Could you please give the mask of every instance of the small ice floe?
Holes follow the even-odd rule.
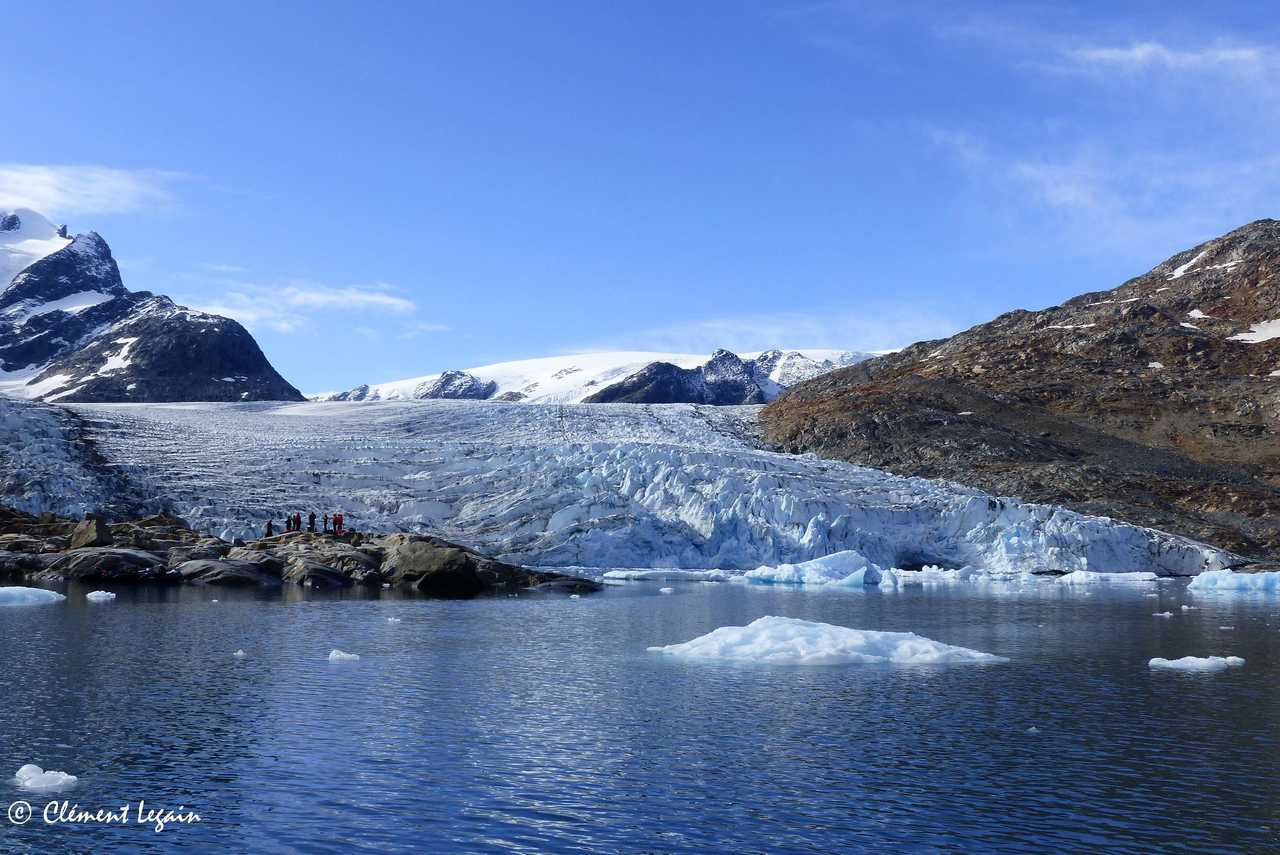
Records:
[[[1058,583],[1068,585],[1105,584],[1110,583],[1155,583],[1159,578],[1155,572],[1124,572],[1114,573],[1077,570],[1059,577]]]
[[[568,599],[581,599],[581,595],[579,594],[570,594]]]
[[[43,589],[17,586],[0,587],[0,606],[17,606],[51,604],[65,601],[66,597],[56,592]]]
[[[1027,728],[1025,732],[1032,735],[1037,734],[1040,732],[1039,728],[1033,725]]]
[[[898,587],[898,576],[892,569],[883,569],[855,550],[845,550],[819,558],[793,564],[786,563],[775,566],[763,565],[736,578],[748,583],[817,586],[863,587],[868,586]]]
[[[649,651],[686,659],[796,665],[885,664],[925,665],[960,663],[994,663],[1008,661],[1002,657],[962,647],[945,644],[908,632],[887,632],[856,629],[785,617],[765,616],[745,626],[726,626],[684,643],[650,647]]]
[[[331,663],[360,661],[360,655],[354,654],[341,651],[341,649],[333,648],[328,656],[328,661]]]
[[[110,592],[98,590],[86,594],[86,599],[93,602],[108,602],[116,599],[117,594]]]
[[[42,790],[46,791],[63,789],[76,783],[79,778],[61,771],[46,771],[35,764],[26,764],[19,769],[13,778],[20,788],[32,790]]]
[[[383,583],[382,586],[383,589],[387,589],[391,588],[391,584],[389,583]]]
[[[663,587],[659,589],[659,593],[664,594],[674,594],[675,590],[673,587]]]
[[[1184,604],[1180,606],[1180,610],[1184,612],[1198,610],[1198,607],[1197,607]]]
[[[217,599],[212,599],[210,602],[215,604],[219,602],[219,600]]]
[[[1218,630],[1223,631],[1234,631],[1236,626],[1217,626]]]
[[[1243,658],[1235,656],[1212,656],[1204,657],[1186,656],[1179,659],[1172,660],[1161,658],[1152,658],[1148,664],[1150,668],[1155,669],[1178,670],[1196,672],[1215,672],[1242,666],[1246,663]]]
[[[1153,613],[1153,617],[1164,618],[1170,618],[1173,616],[1173,612],[1167,611],[1165,612]]]
[[[617,581],[685,581],[689,582],[700,581],[726,581],[730,575],[721,570],[640,569],[630,569],[628,570],[611,570],[606,572],[603,577],[606,582]]]
[[[403,622],[400,618],[393,617],[389,617],[386,619],[388,623],[394,623],[392,624]]]
[[[1215,570],[1200,573],[1189,584],[1187,590],[1197,592],[1225,591],[1240,592],[1280,592],[1280,571],[1248,573],[1229,570]]]
[[[247,654],[243,649],[238,649],[232,654],[234,658],[241,659],[246,658]]]

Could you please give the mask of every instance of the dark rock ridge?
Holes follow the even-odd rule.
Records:
[[[19,395],[60,402],[109,402],[303,400],[302,395],[276,372],[249,333],[235,320],[191,310],[148,292],[131,292],[124,286],[108,245],[98,234],[91,232],[76,236],[69,244],[21,269],[0,293],[0,370],[30,375]],[[18,214],[4,215],[13,230],[21,224]]]
[[[1280,274],[1280,222],[1263,219],[1179,254],[1113,290],[1086,294],[1042,311],[1014,311],[944,340],[926,342],[796,385],[762,412],[766,438],[789,452],[813,452],[903,474],[948,479],[1000,494],[1065,506],[1180,534],[1243,554],[1275,556],[1280,550]]]
[[[93,514],[80,523],[48,514],[37,517],[0,507],[0,583],[59,583],[67,581],[121,584],[156,582],[264,588],[277,588],[290,584],[316,588],[391,587],[439,598],[463,598],[531,590],[554,593],[588,593],[601,589],[597,582],[552,572],[536,571],[501,562],[459,545],[430,536],[403,534],[376,535],[293,532],[243,543],[231,543],[189,530],[184,521],[161,514],[112,524]]]

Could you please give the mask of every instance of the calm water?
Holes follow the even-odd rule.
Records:
[[[1280,599],[1193,598],[1177,581],[1144,591],[1005,593],[969,586],[847,593],[678,584],[673,596],[643,582],[580,600],[505,599],[462,603],[325,597],[297,592],[285,600],[190,588],[122,593],[113,604],[91,605],[78,590],[61,606],[0,609],[0,633],[8,661],[0,699],[0,775],[29,762],[79,775],[81,783],[63,795],[30,794],[4,782],[3,802],[69,800],[85,808],[117,808],[126,801],[197,810],[202,823],[165,829],[0,825],[0,850],[11,852],[150,850],[286,852],[712,852],[1261,850],[1280,847]],[[1012,658],[1008,664],[984,667],[754,667],[683,663],[645,653],[646,645],[675,642],[770,613],[872,629],[907,630]],[[1148,671],[1149,657],[1243,655],[1246,668],[1211,676]],[[333,646],[362,655],[358,663],[331,665],[325,658]]]

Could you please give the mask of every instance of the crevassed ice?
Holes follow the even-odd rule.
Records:
[[[1008,661],[1002,657],[971,649],[946,644],[908,632],[886,632],[854,629],[823,623],[776,616],[764,616],[745,626],[726,626],[684,643],[651,647],[649,651],[684,659],[802,665],[881,664],[923,665],[965,663],[995,663]]]
[[[761,450],[756,444],[758,408],[679,405],[523,405],[484,401],[414,401],[380,403],[72,405],[89,418],[98,449],[163,495],[193,527],[228,537],[253,535],[284,505],[343,511],[352,528],[429,531],[516,563],[556,567],[748,570],[803,562],[851,549],[881,568],[934,564],[982,567],[994,572],[1141,571],[1189,575],[1230,565],[1237,557],[1184,538],[1063,509],[999,498],[952,484],[905,478],[850,464]]]

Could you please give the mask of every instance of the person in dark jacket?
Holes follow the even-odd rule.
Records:
[[[265,537],[269,538],[273,536],[274,532],[273,527],[273,521],[269,518],[266,525],[265,533]]]
[[[327,512],[323,517],[323,530],[326,534],[330,532],[330,517]]]
[[[297,512],[293,516],[293,529],[296,533],[301,531],[301,514]]]
[[[310,512],[308,518],[308,531],[314,533],[316,530],[316,515],[314,512]]]

